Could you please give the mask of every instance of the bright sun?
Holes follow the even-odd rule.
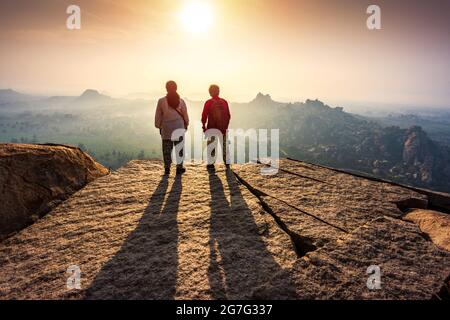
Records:
[[[180,16],[181,21],[182,25],[186,31],[197,34],[204,33],[208,31],[213,21],[213,13],[211,8],[206,2],[202,1],[189,1],[184,7],[181,11]]]

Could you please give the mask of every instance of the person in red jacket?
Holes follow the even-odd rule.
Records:
[[[229,167],[229,163],[227,160],[227,146],[228,142],[227,137],[227,132],[231,117],[228,103],[226,100],[219,97],[220,93],[220,88],[216,85],[210,85],[209,92],[212,98],[205,103],[202,115],[202,119],[203,131],[206,132],[211,129],[215,129],[221,132],[223,142],[222,146],[224,163]],[[212,137],[208,138],[208,146],[215,143],[214,148],[211,153],[211,158],[208,157],[208,169],[213,169],[216,156],[216,150],[217,144],[215,135]]]

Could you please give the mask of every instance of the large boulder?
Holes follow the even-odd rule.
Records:
[[[429,237],[437,246],[450,252],[450,215],[445,213],[437,212],[432,210],[414,209],[407,214],[404,219],[407,221],[413,222],[417,224],[421,230],[423,232],[429,236]]]
[[[403,162],[409,166],[413,166],[417,167],[420,173],[420,181],[430,185],[433,181],[433,171],[434,159],[432,147],[432,143],[425,132],[419,127],[415,126],[410,128],[407,133],[407,137],[404,144],[403,157]]]
[[[0,239],[6,238],[9,234],[19,231],[47,213],[53,208],[90,182],[97,178],[108,174],[109,170],[96,162],[88,155],[84,153],[79,149],[74,147],[58,145],[34,145],[12,144],[0,144]]]

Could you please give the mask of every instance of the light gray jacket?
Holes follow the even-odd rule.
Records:
[[[159,99],[156,111],[155,118],[155,127],[160,129],[162,138],[164,140],[170,140],[172,136],[173,131],[178,129],[182,129],[189,125],[189,117],[187,112],[187,108],[186,104],[183,99],[180,99],[180,104],[178,108],[181,114],[181,115],[175,110],[168,105],[167,98],[165,97],[160,99]]]

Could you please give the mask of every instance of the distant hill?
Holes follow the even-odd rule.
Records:
[[[86,89],[76,100],[75,98],[75,102],[80,103],[100,103],[111,102],[112,98],[108,96],[101,94],[96,90],[90,89]]]
[[[397,126],[401,128],[408,128],[414,126],[418,126],[422,127],[433,140],[444,143],[445,144],[450,145],[450,111],[445,112],[439,112],[432,116],[425,116],[413,114],[409,114],[391,115],[384,117],[371,118],[375,121],[383,126]]]
[[[34,96],[20,93],[11,89],[0,89],[0,104],[17,103],[21,102],[25,102],[36,99],[38,97]]]
[[[10,89],[0,90],[0,104],[6,104],[11,107],[19,109],[29,108],[34,109],[44,107],[61,108],[65,108],[69,105],[75,106],[98,105],[112,104],[119,101],[101,93],[97,90],[89,89],[85,90],[80,96],[52,96],[48,97],[42,96],[36,96],[24,94]],[[33,102],[32,106],[29,102]]]
[[[50,107],[53,109],[59,109],[73,112],[77,110],[81,110],[86,111],[85,108],[92,108],[97,109],[100,107],[108,106],[116,104],[120,104],[123,100],[119,99],[115,99],[107,95],[103,94],[96,90],[92,89],[87,89],[78,96],[53,96],[39,102],[43,107]]]
[[[271,107],[269,108],[280,106],[285,104],[278,102],[274,101],[270,95],[268,94],[258,93],[256,97],[251,101],[249,103],[250,106],[267,107]]]

